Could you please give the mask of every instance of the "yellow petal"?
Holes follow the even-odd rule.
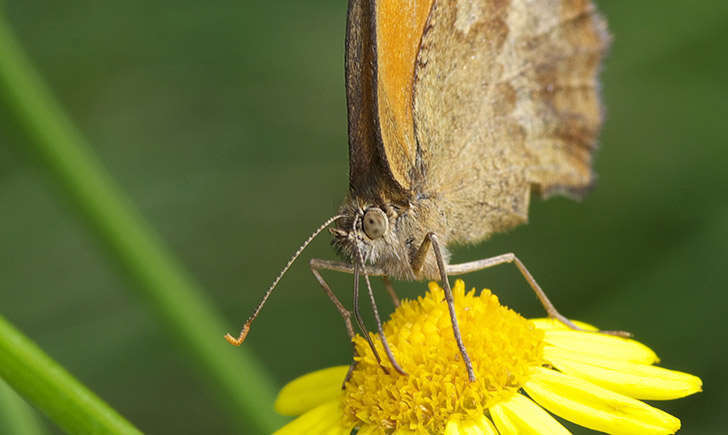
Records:
[[[460,431],[460,425],[458,421],[450,420],[447,424],[444,433],[444,435],[463,435],[465,432]]]
[[[338,366],[320,370],[306,374],[292,381],[283,387],[276,400],[274,406],[276,411],[283,415],[299,415],[323,403],[339,397],[343,381],[349,368],[348,366]]]
[[[447,424],[445,431],[445,435],[498,435],[498,433],[490,420],[485,415],[481,415],[479,418],[462,421],[451,420]]]
[[[551,345],[580,354],[591,355],[601,358],[616,359],[638,363],[651,364],[659,361],[657,355],[648,347],[634,340],[595,332],[586,332],[570,330],[555,330],[545,330],[544,339],[545,344]]]
[[[336,399],[322,404],[307,412],[276,431],[274,435],[295,435],[307,433],[311,433],[333,435],[348,435],[353,427],[346,427],[343,422],[343,413],[340,400]]]
[[[484,435],[498,435],[498,432],[495,427],[492,421],[484,415],[474,423],[481,429]]]
[[[510,399],[498,403],[490,408],[491,416],[500,434],[546,434],[551,435],[571,433],[565,428],[547,412],[529,399],[519,394],[515,394]]]
[[[551,318],[536,318],[534,319],[528,319],[533,323],[536,328],[544,330],[573,330],[563,323],[555,319]],[[581,321],[571,320],[575,325],[587,331],[598,331],[599,328]]]
[[[594,385],[586,381],[551,370],[534,366],[531,377],[522,388],[539,404],[553,413],[577,424],[596,430],[616,434],[664,434],[673,433],[680,428],[680,422],[677,418],[637,400]]]
[[[544,350],[544,359],[563,373],[578,377],[608,389],[637,399],[654,400],[666,400],[680,398],[701,391],[702,383],[701,379],[689,374],[650,365],[614,360],[596,358],[592,356],[577,355],[548,345]]]
[[[498,435],[498,434],[490,421],[484,415],[482,419],[462,421],[451,420],[447,423],[444,434],[447,435]]]

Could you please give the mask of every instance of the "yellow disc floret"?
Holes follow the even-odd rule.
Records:
[[[389,375],[379,366],[365,339],[358,335],[354,340],[357,354],[356,365],[344,390],[344,417],[348,423],[378,427],[384,431],[395,429],[408,429],[417,431],[442,432],[448,420],[459,419],[465,420],[483,415],[490,406],[513,395],[527,380],[530,367],[541,365],[543,349],[543,332],[518,314],[500,304],[497,297],[485,289],[477,296],[474,289],[466,294],[463,281],[457,280],[453,288],[454,302],[463,340],[473,364],[477,380],[471,383],[455,341],[443,290],[435,283],[430,283],[430,292],[414,301],[404,301],[384,326],[384,332],[399,364],[407,372],[406,376],[396,373],[386,360],[382,363],[388,368]],[[384,351],[376,335],[371,335],[381,356]]]

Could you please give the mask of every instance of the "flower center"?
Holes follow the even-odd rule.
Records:
[[[448,420],[473,418],[483,414],[489,407],[515,393],[525,381],[530,367],[542,365],[543,333],[518,314],[500,304],[497,297],[485,289],[477,296],[474,289],[466,294],[463,281],[457,280],[453,288],[454,302],[461,333],[476,375],[476,381],[471,383],[455,341],[443,290],[435,283],[430,283],[430,292],[414,301],[403,301],[383,328],[396,359],[408,375],[404,376],[395,372],[387,360],[383,362],[390,374],[386,374],[379,366],[364,338],[358,335],[354,340],[357,354],[357,363],[344,389],[344,417],[348,423],[373,425],[387,431],[399,428],[419,431],[442,432]],[[379,355],[385,355],[380,341],[372,333]]]

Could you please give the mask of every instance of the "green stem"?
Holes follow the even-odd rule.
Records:
[[[104,402],[76,380],[32,342],[9,324],[4,318],[0,317],[0,376],[4,379],[20,394],[44,412],[65,431],[69,433],[104,433],[139,434],[138,430]]]
[[[61,108],[55,102],[41,79],[26,58],[0,12],[0,104],[5,104],[28,139],[27,146],[38,154],[43,165],[62,187],[61,191],[77,208],[107,248],[111,256],[120,263],[134,280],[140,297],[147,302],[172,335],[222,393],[223,400],[242,427],[268,433],[283,421],[272,412],[274,390],[267,374],[247,349],[232,348],[222,338],[225,328],[201,290],[173,259],[162,242],[112,180]]]

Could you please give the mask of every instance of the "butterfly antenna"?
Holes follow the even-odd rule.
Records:
[[[250,330],[250,326],[256,318],[274,289],[293,263],[316,236],[333,222],[340,218],[344,217],[344,215],[337,215],[330,218],[314,231],[305,242],[301,245],[282,270],[265,293],[253,313],[244,324],[237,339],[229,333],[225,335],[225,339],[232,345],[239,346],[244,342]]]

